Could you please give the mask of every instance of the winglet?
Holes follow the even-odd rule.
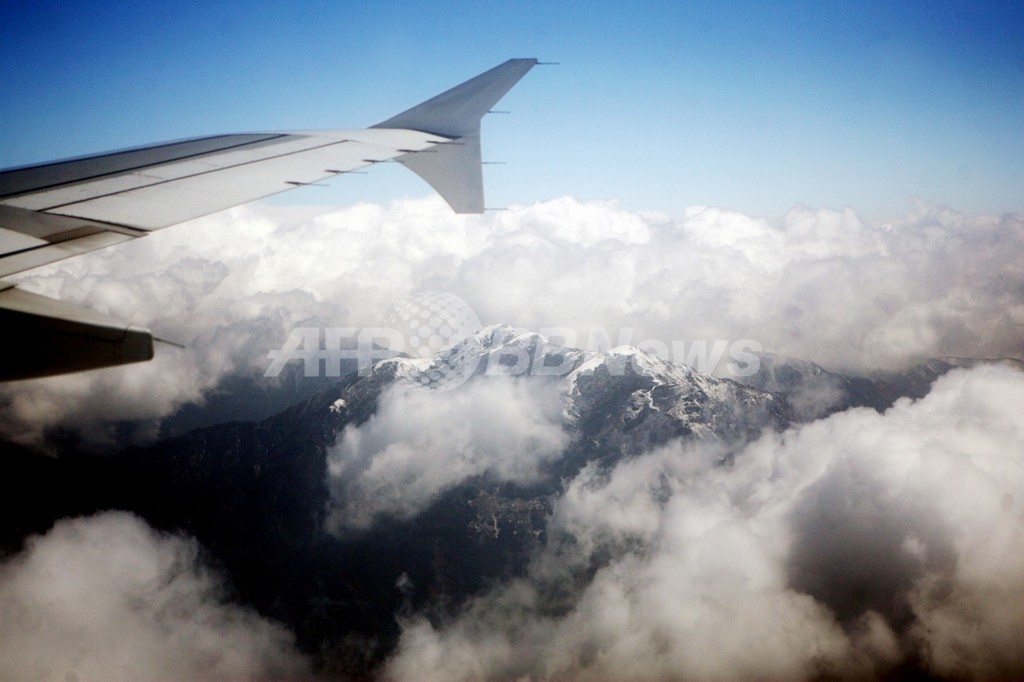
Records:
[[[375,128],[397,128],[417,130],[452,138],[458,138],[479,131],[481,117],[536,64],[537,59],[512,59],[395,116],[373,126]]]
[[[441,144],[429,151],[407,154],[396,159],[418,174],[442,195],[456,213],[482,213],[484,206],[480,143],[480,123],[482,116],[538,62],[533,58],[510,60],[422,103],[372,127],[377,128],[398,128],[422,131],[453,139],[451,143]]]

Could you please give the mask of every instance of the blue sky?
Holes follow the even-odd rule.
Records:
[[[495,206],[571,195],[586,199],[617,199],[626,208],[678,215],[689,205],[714,205],[768,217],[778,217],[795,204],[853,208],[879,220],[906,212],[910,196],[970,213],[1024,211],[1024,2],[779,2],[775,3],[571,2],[48,2],[29,2],[0,1],[0,166],[10,166],[194,135],[255,130],[366,127],[511,57],[538,57],[561,65],[535,69],[500,104],[514,113],[489,117],[484,129],[485,157],[508,165],[487,167],[488,203]],[[367,176],[348,176],[329,189],[309,188],[286,195],[291,202],[330,204],[425,195],[427,186],[399,167],[380,167]]]

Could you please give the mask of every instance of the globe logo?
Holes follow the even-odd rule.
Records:
[[[475,370],[478,363],[477,354],[465,348],[456,350],[452,348],[472,335],[482,327],[475,313],[460,297],[450,293],[428,290],[415,293],[394,306],[385,319],[386,324],[400,333],[404,338],[406,352],[415,357],[423,359],[407,377],[416,386],[431,390],[446,390],[462,384]]]

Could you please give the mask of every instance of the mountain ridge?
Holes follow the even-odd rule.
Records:
[[[812,417],[791,398],[802,390],[820,394],[819,379],[846,392],[825,411],[883,404],[960,365],[942,359],[881,383],[846,377],[805,362],[769,355],[747,385],[666,362],[642,350],[622,348],[601,352],[562,347],[535,333],[500,325],[486,328],[445,353],[427,359],[395,358],[378,362],[369,373],[349,375],[309,398],[260,421],[226,422],[104,457],[81,456],[42,460],[8,446],[5,456],[8,492],[3,546],[7,555],[19,549],[27,534],[43,532],[58,518],[120,508],[138,514],[154,527],[195,537],[207,559],[228,576],[234,597],[294,630],[302,650],[319,658],[321,670],[368,677],[395,646],[400,631],[396,615],[415,613],[442,620],[493,583],[523,575],[533,553],[544,543],[553,500],[584,466],[607,468],[677,439],[713,441],[727,449],[741,446],[768,428],[779,430]],[[568,445],[535,482],[506,481],[485,471],[446,486],[412,519],[378,517],[368,531],[340,537],[327,532],[327,511],[332,502],[327,457],[342,433],[376,418],[384,394],[391,389],[446,394],[426,388],[417,379],[444,362],[465,382],[516,380],[558,385]],[[35,501],[26,509],[12,503],[27,493]],[[561,374],[525,371],[536,367],[565,369]],[[354,641],[365,654],[355,658],[346,652]],[[530,363],[516,375],[524,356]]]

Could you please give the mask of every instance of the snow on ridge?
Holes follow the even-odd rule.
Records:
[[[567,415],[575,413],[572,405],[581,393],[579,382],[585,376],[590,390],[598,389],[603,382],[613,383],[626,374],[646,378],[650,384],[647,391],[666,386],[677,396],[688,395],[694,391],[718,399],[727,399],[732,393],[732,382],[702,373],[688,366],[664,360],[644,349],[626,345],[618,346],[605,351],[586,350],[557,344],[539,333],[505,324],[491,324],[451,346],[425,358],[403,357],[390,358],[377,364],[375,371],[390,362],[394,367],[396,377],[426,385],[432,388],[453,388],[476,374],[553,378],[561,380]],[[441,384],[434,385],[422,378],[429,373],[435,375],[439,372],[446,375]]]

